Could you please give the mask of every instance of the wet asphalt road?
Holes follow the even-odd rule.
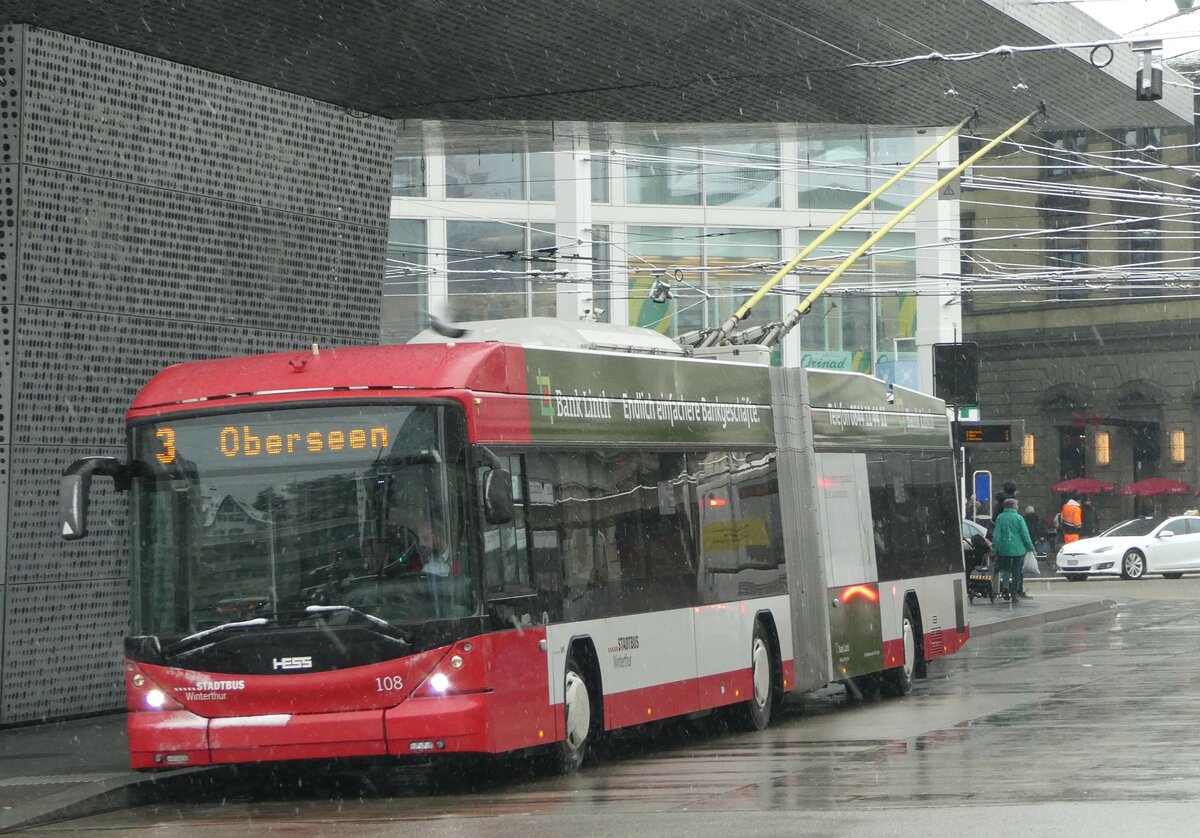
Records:
[[[906,699],[850,701],[839,687],[799,699],[763,734],[729,733],[707,721],[659,725],[612,743],[602,761],[574,777],[541,779],[513,760],[436,774],[422,769],[227,773],[172,799],[141,808],[42,827],[27,834],[240,836],[245,835],[467,836],[792,835],[1097,835],[1200,834],[1200,578],[1070,583],[1070,593],[1087,591],[1122,604],[1113,612],[975,639],[964,652],[933,667],[930,676]]]

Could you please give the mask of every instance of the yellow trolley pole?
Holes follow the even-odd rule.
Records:
[[[725,341],[739,323],[747,317],[753,308],[801,262],[829,238],[896,183],[929,157],[950,139],[958,135],[977,114],[973,114],[952,128],[935,143],[864,198],[803,249],[777,272],[715,331],[708,335],[698,345],[702,347],[716,346]]]
[[[928,199],[934,195],[971,165],[1024,126],[1040,113],[1044,113],[1045,107],[1043,102],[1038,108],[964,160],[935,183],[871,236],[858,248],[837,266],[796,308],[792,310],[784,321],[769,332],[761,341],[762,345],[773,346],[789,332],[809,310],[816,299],[870,248]]]

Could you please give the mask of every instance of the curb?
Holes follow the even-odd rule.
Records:
[[[1039,613],[1028,614],[977,626],[971,625],[971,637],[983,637],[1005,631],[1020,630],[1050,623],[1098,613],[1102,613],[1116,609],[1118,605],[1115,601],[1104,599]]]
[[[0,813],[0,834],[53,822],[97,815],[145,804],[153,799],[155,794],[167,791],[168,787],[197,773],[210,770],[209,766],[196,766],[161,775],[131,773],[106,780],[82,784]]]

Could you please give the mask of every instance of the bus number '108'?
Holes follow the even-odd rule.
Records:
[[[385,676],[383,677],[376,677],[377,691],[383,692],[386,691],[395,691],[403,689],[403,685],[401,676]]]

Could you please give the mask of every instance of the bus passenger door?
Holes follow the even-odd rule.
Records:
[[[531,580],[529,547],[527,537],[527,507],[523,456],[500,457],[512,476],[513,520],[504,524],[483,524],[483,564],[484,606],[496,631],[487,641],[493,692],[490,745],[495,752],[526,747],[550,741],[555,725],[546,680],[546,651],[541,648],[546,635],[537,607],[536,593]]]
[[[882,666],[882,618],[875,543],[882,535],[876,532],[873,522],[868,465],[864,454],[824,453],[817,455],[819,508],[826,525],[823,530],[833,669],[835,680],[880,670]]]

